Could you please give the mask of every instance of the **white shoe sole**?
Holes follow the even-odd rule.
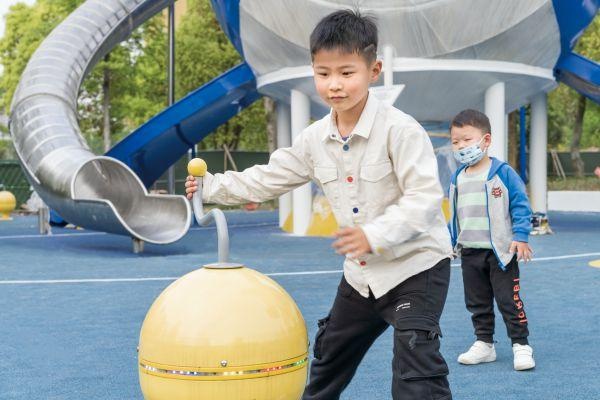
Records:
[[[514,365],[514,369],[517,371],[521,371],[528,370],[535,368],[535,362],[533,362],[531,363],[519,365]]]
[[[493,354],[492,355],[476,360],[466,359],[460,356],[458,357],[458,361],[460,364],[467,365],[476,365],[482,363],[487,363],[496,361],[496,356],[497,355]]]

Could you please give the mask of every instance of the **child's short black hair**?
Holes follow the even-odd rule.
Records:
[[[485,114],[479,111],[471,109],[467,109],[462,111],[454,117],[450,125],[450,129],[454,127],[472,126],[482,131],[484,134],[489,133],[491,134],[491,127],[489,119]]]
[[[321,19],[310,35],[310,43],[311,59],[320,50],[329,50],[338,49],[347,53],[356,53],[364,57],[369,64],[375,60],[377,56],[378,32],[374,18],[369,16],[363,15],[357,10],[340,10],[332,13]]]

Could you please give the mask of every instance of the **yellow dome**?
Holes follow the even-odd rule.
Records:
[[[150,308],[141,329],[139,347],[139,374],[142,391],[146,400],[221,399],[269,399],[296,400],[301,397],[307,377],[308,351],[308,338],[304,320],[292,298],[274,280],[246,267],[223,269],[205,267],[187,274],[167,287]]]
[[[6,191],[0,191],[0,220],[5,219],[9,219],[10,214],[16,207],[16,199],[14,195],[10,192]]]

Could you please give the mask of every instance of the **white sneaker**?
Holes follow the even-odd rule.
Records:
[[[522,345],[515,343],[512,348],[513,348],[514,360],[514,369],[518,371],[526,370],[531,369],[535,367],[535,362],[533,356],[533,349],[528,345]]]
[[[459,363],[469,365],[473,365],[486,362],[492,362],[496,360],[496,354],[494,345],[492,344],[477,340],[470,348],[468,351],[459,355],[458,360]]]

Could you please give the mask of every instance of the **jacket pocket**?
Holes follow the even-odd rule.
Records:
[[[385,207],[397,199],[400,193],[396,180],[392,164],[389,160],[372,164],[361,165],[359,175],[361,183],[359,198],[369,206],[374,207],[378,214],[382,211],[381,207]]]
[[[393,168],[390,161],[386,161],[381,163],[370,165],[362,165],[360,173],[360,178],[366,181],[371,182],[377,182],[393,172]]]
[[[322,184],[325,184],[338,179],[338,172],[337,167],[333,166],[315,166],[314,171],[315,178]]]
[[[339,197],[338,178],[338,172],[337,167],[333,166],[314,166],[314,175],[319,184],[323,190],[325,196],[329,199],[333,206],[337,201]]]

